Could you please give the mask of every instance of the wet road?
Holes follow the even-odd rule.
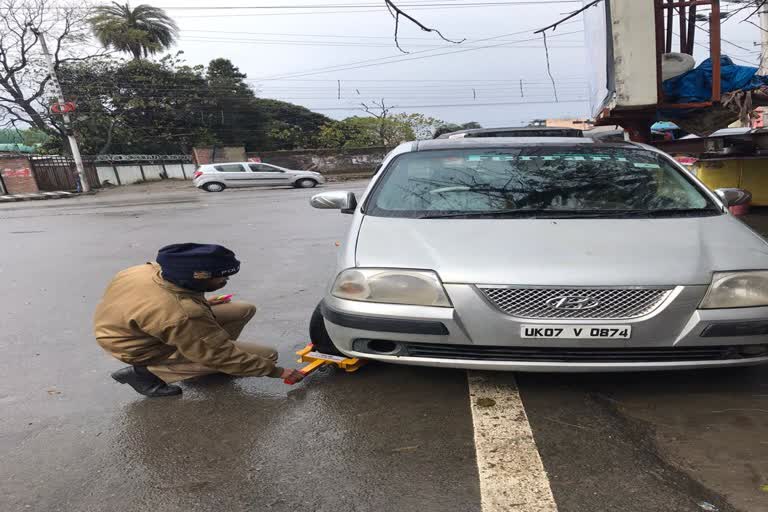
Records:
[[[305,343],[309,315],[321,295],[350,217],[308,208],[309,190],[230,191],[216,195],[159,187],[132,187],[89,198],[0,206],[0,276],[5,287],[0,297],[0,455],[0,510],[79,511],[289,511],[480,511],[481,494],[466,372],[371,364],[355,375],[319,373],[292,389],[278,380],[213,376],[185,385],[183,397],[147,401],[107,377],[121,365],[101,352],[91,337],[90,324],[93,309],[110,277],[121,268],[152,259],[159,246],[180,241],[217,242],[235,249],[244,266],[227,291],[259,305],[260,311],[241,337],[276,345],[284,363]],[[760,511],[768,509],[768,430],[768,379],[764,367],[725,371],[623,375],[516,375],[517,385],[559,511]],[[488,374],[485,379],[504,381],[510,375]]]

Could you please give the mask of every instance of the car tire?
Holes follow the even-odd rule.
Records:
[[[327,332],[321,310],[321,305],[318,304],[311,317],[309,328],[309,334],[310,340],[313,345],[315,350],[321,353],[333,355],[343,355],[335,346]]]
[[[316,180],[310,179],[301,179],[296,182],[295,186],[298,188],[313,188],[318,184]]]
[[[215,182],[209,182],[204,184],[201,188],[208,192],[219,192],[223,191],[226,187],[223,183]]]

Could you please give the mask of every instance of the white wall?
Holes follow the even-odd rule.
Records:
[[[183,172],[183,164],[165,164],[165,167],[168,178],[177,179],[186,179]]]
[[[98,166],[96,167],[98,178],[100,183],[104,183],[106,181],[113,185],[118,185],[119,183],[116,177],[113,169],[111,165],[109,166]]]
[[[143,167],[144,175],[146,181],[157,181],[162,179],[163,167],[160,165],[150,165],[144,164]]]
[[[614,57],[614,73],[617,107],[635,107],[657,104],[657,81],[654,0],[611,0],[610,4]]]
[[[609,40],[609,28],[607,16],[608,3],[602,3],[583,11],[585,48],[588,66],[585,72],[588,78],[590,107],[590,111],[594,117],[599,115],[606,104],[611,101],[613,91],[608,87],[609,69],[613,70],[613,62],[608,62],[609,49],[612,48],[612,40]],[[584,0],[584,4],[588,4],[588,0]]]
[[[119,166],[115,166],[120,177],[120,181],[122,185],[127,185],[137,183],[143,181],[143,176],[142,176],[140,167],[137,165],[123,165]]]
[[[161,175],[164,171],[169,179],[184,179],[191,180],[196,168],[195,164],[168,163],[166,164],[143,164],[141,166],[134,164],[129,165],[125,164],[121,165],[98,165],[96,168],[100,183],[108,181],[113,185],[128,185],[145,181],[157,181],[162,179]],[[116,171],[119,176],[119,180],[115,173]]]

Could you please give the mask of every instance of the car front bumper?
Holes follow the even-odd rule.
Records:
[[[329,335],[338,349],[347,355],[393,363],[456,368],[520,371],[563,372],[638,371],[740,366],[768,363],[768,307],[721,310],[698,310],[697,306],[706,291],[706,286],[677,287],[667,303],[652,314],[639,319],[618,321],[548,320],[530,320],[513,317],[491,306],[473,285],[448,284],[446,289],[453,303],[453,308],[395,305],[343,300],[328,295],[323,302],[323,314]],[[628,340],[525,339],[519,335],[522,324],[559,325],[567,324],[632,325],[632,337]]]

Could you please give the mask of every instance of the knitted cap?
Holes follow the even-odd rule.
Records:
[[[163,277],[171,281],[182,280],[200,280],[218,277],[224,277],[238,273],[240,268],[240,261],[235,258],[235,254],[230,250],[222,246],[213,244],[183,243],[170,245],[160,249],[156,259],[157,263],[161,266]]]

